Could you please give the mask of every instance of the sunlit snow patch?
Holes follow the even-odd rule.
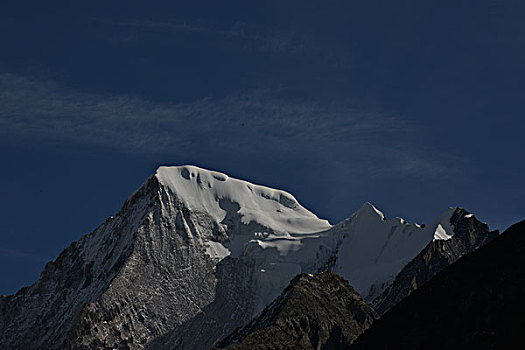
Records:
[[[451,238],[452,238],[453,234],[448,234],[445,230],[441,224],[438,224],[434,234],[434,240],[447,240]]]

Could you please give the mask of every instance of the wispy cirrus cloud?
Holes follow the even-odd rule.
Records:
[[[430,157],[409,140],[416,131],[410,122],[398,116],[386,113],[361,111],[345,106],[326,105],[310,101],[283,97],[283,91],[258,90],[222,98],[202,98],[189,103],[171,104],[153,103],[140,98],[123,95],[103,95],[80,92],[63,87],[51,81],[40,81],[8,73],[0,74],[0,132],[5,139],[29,139],[42,142],[78,143],[106,147],[126,152],[144,154],[207,154],[216,153],[258,157],[262,155],[279,155],[289,159],[299,158],[318,163],[341,162],[360,165],[348,167],[377,176],[393,172],[417,176],[447,175],[457,171],[445,157]]]
[[[105,35],[105,38],[112,40],[116,37],[124,39],[122,41],[131,42],[130,38],[138,39],[140,34],[159,32],[165,33],[186,34],[203,34],[223,40],[236,43],[241,49],[278,55],[283,55],[300,53],[315,50],[309,39],[295,31],[287,29],[287,30],[263,26],[252,23],[239,21],[233,23],[228,27],[218,27],[200,20],[175,20],[131,19],[112,20],[96,18],[91,21],[119,28],[136,29],[133,33],[128,32],[124,33],[118,33],[114,32],[110,35]]]
[[[227,50],[249,52],[257,55],[262,54],[277,57],[290,57],[311,60],[316,64],[321,64],[339,70],[346,70],[352,68],[351,62],[352,58],[343,46],[333,46],[329,41],[313,37],[297,29],[263,25],[245,21],[237,21],[220,27],[199,19],[170,20],[148,19],[125,19],[113,20],[102,18],[92,18],[91,21],[105,26],[100,35],[101,39],[115,43],[130,45],[137,43],[146,38],[150,41],[153,36],[166,34],[175,36],[186,35],[202,35],[215,42],[224,42],[223,49]]]
[[[163,21],[148,19],[129,19],[111,20],[100,18],[92,18],[93,22],[122,27],[131,27],[149,29],[154,29],[178,32],[201,32],[205,33],[218,32],[218,31],[205,24],[201,21],[193,20],[181,20]]]
[[[268,52],[276,54],[292,54],[304,52],[313,49],[307,38],[298,34],[297,32],[289,30],[279,30],[271,28],[266,28],[245,22],[236,22],[230,30],[223,32],[226,37],[237,39],[242,41],[243,48],[257,51]]]
[[[15,249],[4,248],[0,247],[0,258],[15,259],[27,260],[41,262],[45,262],[49,260],[43,258],[40,256],[30,253]]]

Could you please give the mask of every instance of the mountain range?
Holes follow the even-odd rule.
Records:
[[[366,203],[350,217],[335,225],[319,218],[301,205],[290,193],[232,178],[224,174],[191,166],[159,168],[124,204],[121,210],[89,234],[74,242],[52,262],[48,263],[35,284],[21,289],[16,294],[0,297],[0,349],[203,349],[237,344],[242,339],[258,339],[251,335],[280,322],[290,325],[299,322],[298,327],[282,336],[290,345],[315,348],[347,346],[381,314],[388,315],[390,310],[457,260],[494,240],[499,235],[464,209],[448,208],[428,225],[410,224],[400,218],[389,219],[370,203]],[[318,315],[337,315],[331,323],[306,317],[311,312]],[[294,305],[306,305],[302,315]]]

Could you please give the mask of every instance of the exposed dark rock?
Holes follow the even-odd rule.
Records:
[[[525,326],[525,220],[512,226],[490,243],[465,256],[439,273],[431,280],[391,309],[379,320],[372,325],[352,346],[352,350],[369,349],[508,349],[520,347],[523,342]]]
[[[263,311],[260,315],[245,326],[238,329],[217,344],[217,348],[245,349],[346,349],[377,317],[375,311],[369,306],[363,300],[347,282],[337,275],[327,272],[320,272],[313,275],[301,274],[294,278],[280,296],[267,307]]]

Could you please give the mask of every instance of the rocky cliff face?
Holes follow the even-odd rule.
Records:
[[[465,255],[488,243],[498,236],[498,231],[490,231],[488,225],[477,220],[472,214],[461,208],[458,208],[453,211],[449,221],[454,233],[448,240],[433,240],[409,263],[402,270],[396,277],[392,285],[383,292],[381,296],[377,297],[371,304],[377,312],[381,315],[385,313],[391,308],[424,284],[439,272]]]
[[[69,246],[55,261],[48,264],[35,284],[21,290],[15,295],[3,299],[0,320],[0,348],[20,349],[37,348],[45,349],[68,348],[141,348],[151,339],[191,317],[212,300],[216,279],[213,273],[214,261],[204,253],[205,248],[194,236],[196,228],[211,235],[219,229],[204,217],[198,219],[177,202],[169,200],[170,193],[153,177],[126,202],[122,210],[113,218],[109,219],[95,231]]]
[[[525,327],[525,267],[523,263],[525,255],[525,220],[512,226],[488,244],[465,256],[439,273],[435,277],[392,308],[357,339],[351,348],[356,350],[365,349],[507,349],[519,347],[523,340],[523,331]]]
[[[321,272],[313,275],[301,274],[294,278],[280,296],[267,307],[263,311],[259,316],[245,326],[237,330],[216,345],[221,348],[241,349],[345,349],[377,318],[377,314],[344,279],[328,272]]]

